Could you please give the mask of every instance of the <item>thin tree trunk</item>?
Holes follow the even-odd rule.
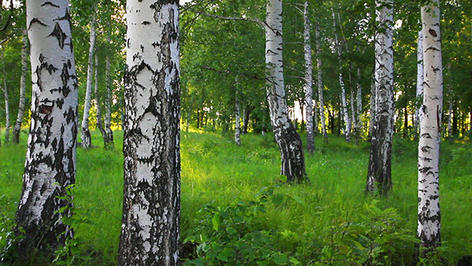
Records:
[[[349,73],[350,91],[350,105],[351,117],[350,121],[351,123],[351,127],[355,129],[354,130],[355,134],[357,134],[357,123],[356,119],[357,115],[356,114],[354,90],[352,84],[353,84],[351,76],[351,69],[349,69]]]
[[[95,82],[94,91],[96,106],[96,125],[104,139],[104,146],[106,146],[106,133],[103,127],[102,118],[101,107],[99,89],[99,82],[98,77],[99,79],[98,66],[98,57],[96,53],[95,54],[95,64],[94,71],[95,75],[94,82]]]
[[[31,46],[30,54],[32,73],[32,92],[31,123],[25,165],[22,194],[16,216],[16,222],[17,226],[15,232],[19,241],[17,251],[21,256],[20,260],[26,261],[40,250],[48,255],[60,245],[64,244],[65,239],[72,237],[73,233],[69,225],[63,223],[62,218],[71,214],[70,209],[71,205],[67,191],[75,183],[78,92],[74,56],[72,46],[71,26],[68,7],[69,0],[56,0],[53,4],[46,0],[26,1],[28,33]]]
[[[248,128],[250,116],[251,111],[252,113],[253,108],[248,106],[246,106],[244,113],[243,124],[243,128],[242,132],[243,134],[247,134],[248,132]]]
[[[89,128],[89,115],[90,111],[92,94],[93,76],[93,70],[94,52],[96,36],[95,24],[96,22],[96,16],[95,11],[92,15],[90,26],[90,42],[88,58],[88,67],[86,89],[86,94],[85,98],[84,105],[83,117],[81,126],[82,132],[81,138],[82,142],[82,147],[87,149],[92,146],[91,140],[91,136]]]
[[[282,165],[280,174],[286,176],[289,182],[295,181],[300,182],[307,179],[306,174],[304,157],[301,139],[292,124],[289,117],[284,84],[282,52],[283,47],[282,36],[282,0],[268,0],[267,3],[266,25],[265,29],[266,37],[266,46],[265,53],[266,57],[267,77],[268,82],[267,87],[267,96],[270,112],[271,123],[273,128],[274,135],[280,149]]]
[[[358,136],[360,136],[362,132],[363,129],[362,120],[363,107],[362,100],[362,88],[360,80],[361,80],[360,70],[361,69],[357,68],[357,75],[358,79],[357,86],[357,95],[356,99],[357,103],[357,131]]]
[[[313,82],[313,78],[312,74],[313,70],[312,63],[312,54],[310,32],[310,21],[308,11],[308,1],[305,1],[304,6],[304,14],[303,12],[304,20],[304,48],[305,70],[305,76],[304,78],[305,82],[304,86],[305,94],[306,111],[307,131],[307,148],[308,152],[313,153],[315,148],[314,143],[314,136],[313,113],[313,87],[312,89]]]
[[[235,93],[235,142],[239,147],[241,144],[240,136],[241,134],[240,111],[240,107],[238,91],[236,88]]]
[[[414,126],[415,130],[415,136],[419,130],[419,126],[421,119],[420,115],[420,111],[419,109],[422,103],[423,99],[423,82],[424,82],[423,78],[424,74],[423,65],[423,53],[422,49],[423,45],[423,37],[422,30],[420,30],[418,34],[417,49],[417,73],[416,96],[416,103],[415,108],[416,106],[415,115],[415,122]]]
[[[394,129],[394,91],[393,72],[394,68],[393,57],[393,0],[376,0],[376,20],[379,30],[376,34],[375,41],[375,55],[376,59],[375,68],[376,112],[372,137],[366,189],[368,191],[377,191],[385,196],[392,189],[391,170],[391,163],[392,141]]]
[[[127,0],[127,49],[125,81],[125,102],[124,161],[124,190],[122,226],[118,257],[118,265],[179,265],[180,190],[180,98],[179,17],[178,0],[150,2],[138,0]]]
[[[112,96],[112,91],[110,79],[110,59],[109,55],[107,55],[105,61],[106,59],[105,74],[105,83],[107,92],[105,102],[105,109],[106,107],[105,114],[105,148],[108,149],[113,149],[114,147],[114,143],[113,132],[111,128],[111,118]],[[110,38],[108,36],[108,42],[110,42]]]
[[[432,0],[431,3],[421,8],[421,13],[423,28],[423,49],[424,71],[424,95],[420,125],[420,138],[418,151],[418,227],[417,234],[421,241],[422,256],[440,245],[440,218],[439,195],[439,164],[441,133],[440,129],[442,112],[443,86],[441,44],[439,0]]]
[[[16,122],[13,131],[13,142],[17,144],[19,143],[20,137],[21,127],[24,117],[25,105],[26,83],[27,64],[28,46],[28,42],[27,31],[24,29],[22,38],[23,42],[21,57],[22,72],[20,78],[20,92],[19,99],[18,112]]]
[[[324,104],[324,87],[322,75],[322,71],[321,48],[321,42],[319,24],[317,23],[315,28],[316,50],[317,56],[316,54],[317,60],[317,80],[318,90],[319,106],[320,116],[322,131],[324,142],[326,144],[328,140],[327,132],[326,127],[325,111]]]
[[[371,89],[370,106],[370,110],[369,129],[369,139],[372,140],[374,132],[374,128],[376,113],[376,95],[375,78],[373,78],[371,84]]]
[[[10,121],[9,102],[9,98],[6,80],[5,74],[5,70],[4,72],[3,87],[4,96],[5,112],[5,143],[9,143],[10,137]]]
[[[344,132],[345,138],[347,142],[350,142],[351,122],[349,116],[346,98],[345,84],[344,83],[343,76],[343,72],[341,59],[342,55],[342,46],[340,43],[339,38],[337,32],[337,26],[336,17],[333,9],[332,13],[335,33],[335,43],[337,51],[338,57],[338,71],[339,71],[338,75],[339,83],[341,90],[341,94],[342,114],[344,119],[345,127]]]
[[[404,123],[403,136],[404,138],[408,138],[408,114],[407,107],[404,107]]]

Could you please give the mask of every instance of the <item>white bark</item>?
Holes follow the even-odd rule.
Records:
[[[90,26],[90,41],[88,59],[88,67],[86,89],[86,94],[84,102],[84,106],[83,117],[81,126],[82,132],[81,138],[82,142],[82,147],[86,148],[90,148],[92,144],[91,143],[91,137],[89,127],[89,115],[90,111],[92,94],[93,76],[94,72],[93,69],[94,53],[96,37],[95,22],[96,24],[96,16],[95,11],[92,15]]]
[[[448,116],[448,120],[447,129],[448,138],[451,138],[453,136],[452,127],[453,109],[453,101],[451,100],[449,100]]]
[[[288,181],[301,181],[306,179],[306,175],[304,158],[301,140],[289,118],[284,84],[283,65],[283,57],[282,53],[283,49],[282,34],[282,0],[267,0],[266,23],[265,29],[266,37],[266,42],[265,55],[267,71],[267,97],[269,105],[270,116],[275,138],[279,146],[282,164],[281,171],[281,175],[287,176]]]
[[[310,23],[308,11],[308,1],[305,1],[304,6],[304,48],[305,70],[305,83],[304,87],[305,93],[306,112],[307,130],[307,149],[311,154],[314,150],[314,136],[313,113],[313,88],[312,90],[313,79],[312,54],[310,32]]]
[[[235,142],[238,146],[241,145],[240,134],[241,136],[241,125],[240,121],[241,121],[240,105],[239,101],[238,92],[236,88],[235,97]]]
[[[319,24],[317,23],[315,28],[316,50],[317,56],[316,54],[317,60],[317,81],[318,89],[319,107],[322,132],[325,142],[327,140],[326,121],[325,115],[324,100],[324,86],[322,76],[322,71],[321,48],[321,42]]]
[[[124,178],[125,182],[123,204],[122,228],[120,241],[118,261],[118,265],[179,265],[180,187],[180,83],[179,12],[177,0],[157,1],[128,0],[126,8],[127,28],[127,48],[125,82],[125,105],[124,144],[123,148],[125,161],[124,166]]]
[[[357,103],[357,129],[359,136],[361,133],[363,128],[362,121],[363,106],[362,103],[362,92],[361,79],[360,70],[361,69],[357,68],[357,75],[358,79],[357,86],[357,95],[356,99]]]
[[[26,256],[36,253],[38,249],[55,247],[73,234],[68,225],[62,224],[62,215],[69,215],[69,210],[59,211],[72,204],[65,198],[67,189],[75,180],[78,93],[72,42],[70,18],[68,8],[69,0],[59,0],[52,2],[45,0],[26,1],[28,34],[31,46],[30,55],[32,71],[32,93],[31,122],[23,181],[23,189],[16,217],[18,229],[17,234],[22,236],[19,245],[19,254]]]
[[[22,72],[20,78],[20,90],[18,110],[16,122],[13,131],[13,143],[19,143],[22,122],[23,122],[25,107],[26,82],[27,64],[28,45],[27,32],[28,31],[24,30],[22,39],[23,43],[21,57]]]
[[[423,37],[422,30],[420,30],[418,34],[417,47],[417,73],[416,94],[416,99],[415,122],[415,132],[417,132],[419,128],[421,118],[420,115],[420,111],[419,109],[421,105],[423,98],[423,78],[424,74],[423,65],[423,53],[422,49],[423,45]]]
[[[442,60],[441,47],[440,20],[439,0],[432,0],[431,3],[421,8],[421,13],[423,29],[423,47],[424,79],[424,91],[423,104],[421,109],[420,134],[418,158],[418,228],[417,233],[421,241],[421,246],[427,250],[436,248],[440,243],[440,218],[439,195],[439,162],[441,134],[440,127],[441,123],[443,92]]]
[[[95,62],[94,71],[95,75],[94,80],[95,85],[94,88],[95,101],[96,109],[96,125],[104,139],[105,147],[106,145],[106,133],[103,127],[101,103],[100,99],[99,86],[99,80],[98,63],[99,65],[98,56],[96,52],[94,56],[95,58]]]
[[[375,78],[373,78],[371,84],[370,106],[370,110],[369,129],[369,136],[371,140],[373,137],[374,132],[374,128],[376,113],[376,95]]]
[[[373,133],[371,141],[371,147],[366,191],[378,191],[381,193],[387,193],[391,188],[391,162],[392,142],[394,127],[394,83],[393,38],[393,0],[376,0],[376,20],[378,29],[375,39],[375,94],[376,98],[375,105],[375,116],[373,126]]]
[[[337,25],[336,16],[333,9],[332,13],[333,19],[333,24],[335,32],[335,43],[337,51],[338,57],[338,68],[339,74],[338,72],[339,85],[341,89],[341,105],[345,126],[344,132],[346,141],[349,142],[350,140],[351,126],[351,122],[349,116],[347,104],[345,86],[343,77],[341,57],[342,55],[342,46],[340,43],[337,31]]]
[[[105,106],[105,119],[104,123],[105,127],[105,148],[112,149],[114,145],[113,138],[113,132],[111,128],[111,118],[112,96],[112,91],[110,77],[110,58],[108,54],[106,55],[105,78],[106,93]],[[110,38],[108,37],[107,39],[109,43],[110,42]]]
[[[9,102],[8,91],[7,87],[6,78],[5,76],[3,80],[4,81],[3,88],[4,95],[5,113],[5,143],[9,143],[10,135],[10,121]]]

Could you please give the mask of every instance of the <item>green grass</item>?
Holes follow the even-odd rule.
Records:
[[[320,137],[316,138],[316,153],[306,155],[306,165],[311,184],[275,186],[273,198],[283,196],[283,204],[274,199],[266,204],[264,212],[257,212],[258,226],[271,233],[276,242],[272,243],[273,248],[294,256],[303,263],[314,263],[323,252],[323,247],[327,246],[337,225],[347,221],[360,224],[367,205],[372,203],[372,196],[365,196],[364,189],[368,160],[369,144],[364,142],[357,145],[345,143],[341,138],[330,136],[329,145],[323,145]],[[279,178],[279,152],[271,136],[243,135],[241,147],[234,145],[231,138],[212,133],[182,133],[182,204],[181,235],[182,239],[203,233],[201,223],[206,221],[201,210],[207,204],[224,207],[239,201],[252,201],[264,187],[271,187]],[[91,254],[91,264],[114,265],[116,261],[121,222],[123,174],[122,132],[115,132],[115,151],[103,150],[103,142],[98,133],[93,133],[93,144],[99,146],[88,151],[78,148],[76,185],[74,195],[76,221],[75,230],[82,254]],[[472,235],[469,228],[472,217],[472,165],[469,161],[472,156],[472,145],[443,143],[441,163],[441,197],[443,256],[451,263],[455,263],[461,256],[472,253]],[[393,191],[388,199],[380,199],[379,209],[394,208],[401,218],[402,226],[410,236],[415,236],[417,205],[416,143],[396,138],[393,155]],[[21,191],[23,166],[26,147],[25,135],[20,145],[4,144],[3,135],[0,150],[0,225],[7,227],[12,226],[16,208]],[[0,236],[4,237],[7,228],[1,228]]]

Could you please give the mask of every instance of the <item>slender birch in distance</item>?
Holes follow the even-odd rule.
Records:
[[[22,123],[24,118],[25,105],[26,83],[27,63],[28,47],[28,43],[27,30],[24,30],[22,39],[23,43],[21,55],[21,60],[22,72],[20,78],[20,92],[18,110],[17,117],[13,131],[13,142],[17,144],[19,143],[21,128]]]
[[[441,124],[443,92],[442,59],[440,25],[440,17],[439,0],[432,0],[429,4],[422,6],[421,11],[423,30],[423,47],[424,79],[424,89],[423,104],[420,110],[422,118],[420,121],[420,135],[418,153],[418,227],[417,234],[421,241],[421,245],[423,254],[427,253],[440,245],[440,217],[439,194],[439,166],[441,131]]]
[[[341,90],[341,96],[342,114],[344,119],[345,125],[345,127],[344,132],[346,141],[349,142],[350,140],[351,127],[351,123],[348,111],[346,96],[345,86],[343,77],[341,57],[342,55],[342,46],[339,40],[338,34],[336,28],[337,30],[337,25],[336,16],[333,9],[332,13],[333,19],[333,24],[335,32],[335,44],[337,52],[338,58],[338,71],[339,71],[338,75],[339,83]]]
[[[327,143],[326,119],[325,119],[324,96],[324,87],[322,75],[322,68],[321,51],[321,47],[320,28],[318,23],[317,22],[315,29],[316,48],[317,68],[317,79],[318,91],[319,105],[320,117],[324,142]]]
[[[3,87],[4,98],[5,112],[5,143],[9,143],[10,137],[10,119],[9,98],[6,80],[5,73],[5,71],[4,70]]]
[[[305,1],[304,6],[303,14],[304,18],[304,48],[305,70],[305,84],[304,88],[305,92],[306,113],[307,129],[307,148],[308,152],[313,153],[315,148],[314,143],[314,136],[313,113],[313,87],[312,89],[313,82],[313,78],[312,71],[313,73],[312,60],[312,54],[310,34],[310,21],[308,11],[308,1]]]
[[[59,0],[52,2],[45,0],[26,1],[28,34],[30,42],[30,56],[32,72],[32,92],[31,123],[25,165],[22,194],[16,216],[17,229],[16,234],[19,238],[18,249],[19,253],[27,257],[34,253],[36,249],[49,251],[64,243],[65,239],[72,236],[72,232],[69,227],[62,222],[62,217],[70,215],[68,207],[71,203],[65,198],[68,188],[75,183],[78,91],[74,57],[72,46],[71,26],[67,0]]]
[[[287,105],[283,71],[283,62],[282,11],[282,0],[267,0],[265,33],[266,37],[265,57],[267,72],[267,96],[271,121],[275,138],[280,150],[282,166],[281,167],[281,175],[286,176],[289,182],[300,182],[306,180],[306,176],[305,163],[301,139],[290,120]]]
[[[240,137],[241,133],[241,114],[240,110],[239,93],[237,88],[236,87],[235,94],[235,142],[238,146],[241,145],[241,141]],[[236,85],[237,87],[237,82]]]
[[[383,194],[387,194],[391,189],[392,185],[391,176],[391,161],[392,143],[394,124],[394,85],[393,81],[394,77],[393,50],[393,0],[376,0],[376,20],[378,28],[375,38],[375,99],[375,116],[373,126],[373,133],[371,141],[371,145],[366,188],[367,191],[377,191]]]
[[[178,265],[179,261],[180,182],[180,135],[179,131],[180,111],[180,96],[179,19],[178,0],[154,1],[128,0],[126,8],[127,16],[127,36],[126,45],[127,49],[125,81],[125,94],[124,153],[124,190],[122,228],[119,248],[118,265]]]
[[[112,96],[112,91],[110,81],[110,58],[108,54],[107,53],[105,60],[106,61],[105,66],[105,84],[106,88],[105,111],[105,119],[104,123],[105,127],[105,148],[109,149],[113,149],[114,145],[113,134],[113,132],[111,128],[111,118]],[[108,37],[107,36],[108,43],[110,42],[110,38]]]
[[[96,108],[96,126],[99,130],[101,134],[104,139],[105,147],[106,145],[106,140],[105,142],[106,137],[106,133],[103,127],[102,120],[102,115],[100,99],[99,86],[99,79],[98,64],[99,62],[97,53],[96,52],[94,56],[95,58],[95,62],[94,71],[95,75],[94,80],[94,92]]]
[[[363,107],[362,102],[362,86],[360,81],[361,79],[360,69],[358,67],[357,70],[357,79],[358,77],[357,86],[357,93],[356,97],[357,107],[357,126],[356,126],[359,137],[363,129],[362,120]]]
[[[90,26],[90,43],[88,57],[88,66],[86,88],[86,94],[84,102],[84,106],[83,117],[81,126],[82,132],[81,138],[82,142],[82,147],[86,149],[92,147],[91,138],[89,127],[89,117],[91,104],[92,92],[93,80],[94,70],[93,72],[94,55],[96,36],[96,31],[95,27],[96,21],[96,8],[92,15]]]

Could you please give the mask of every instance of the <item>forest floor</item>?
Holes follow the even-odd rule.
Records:
[[[271,135],[243,135],[241,147],[234,145],[232,137],[210,132],[181,132],[182,178],[181,239],[184,244],[181,253],[187,263],[194,265],[236,264],[283,265],[331,264],[340,265],[368,263],[375,264],[411,264],[414,260],[417,218],[417,154],[415,142],[395,138],[392,166],[393,192],[385,199],[364,194],[369,151],[369,144],[363,141],[358,145],[347,143],[340,137],[329,136],[329,144],[323,144],[321,137],[316,137],[316,150],[314,154],[305,154],[309,184],[293,185],[282,184],[279,174],[280,165],[278,149]],[[76,239],[68,245],[68,256],[58,256],[58,261],[88,265],[116,265],[121,222],[123,182],[122,132],[115,132],[115,150],[109,151],[103,149],[103,142],[98,133],[94,131],[93,144],[99,146],[90,150],[78,149],[76,185],[74,191],[75,216],[70,222],[75,229]],[[472,144],[443,143],[441,147],[441,236],[443,244],[440,250],[441,260],[453,265],[463,256],[472,254],[472,236],[470,229],[472,218]],[[6,236],[13,225],[15,212],[21,191],[23,167],[26,149],[25,135],[20,145],[5,144],[3,140],[0,149],[0,254],[6,243]],[[440,259],[434,258],[428,263],[435,264]]]

